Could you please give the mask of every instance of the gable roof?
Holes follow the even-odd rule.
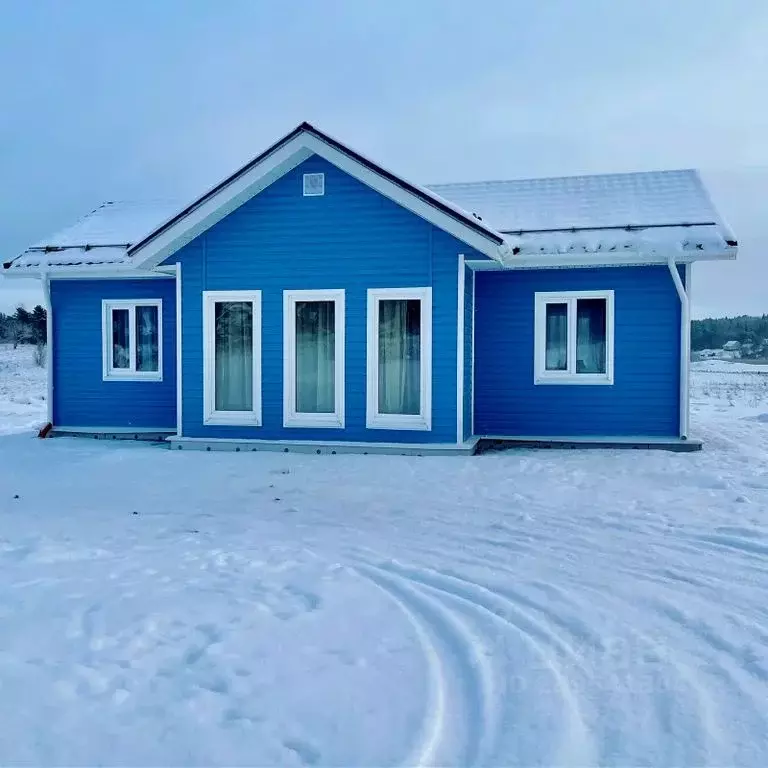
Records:
[[[168,200],[145,203],[105,203],[73,225],[31,247],[4,266],[6,274],[100,269],[113,272],[152,268],[311,155],[316,154],[484,254],[509,266],[556,265],[554,257],[591,255],[593,262],[580,258],[566,263],[629,263],[628,258],[657,259],[675,250],[687,258],[734,258],[736,241],[716,212],[696,171],[682,170],[446,184],[423,187],[407,181],[305,122],[211,189],[185,206]]]
[[[425,209],[408,203],[419,201],[473,233],[480,235],[496,247],[503,245],[503,237],[478,217],[443,198],[436,192],[407,181],[323,132],[307,122],[303,122],[292,131],[269,147],[245,165],[185,207],[130,248],[130,254],[143,263],[141,252],[150,248],[153,243],[175,228],[180,228],[207,205],[213,203],[213,214],[205,219],[203,230],[211,226],[210,219],[220,220],[225,214],[217,216],[216,207],[220,206],[230,212],[229,196],[235,196],[238,205],[314,153],[320,155],[358,177],[362,175],[367,183],[408,208],[420,210],[423,214]],[[255,176],[254,187],[244,197],[235,189],[236,185],[251,174]],[[270,167],[262,167],[281,152],[287,156],[277,164],[276,174]],[[193,237],[184,234],[180,237],[187,242],[199,233],[198,228],[192,225]],[[355,166],[374,175],[359,174]],[[383,181],[380,185],[370,184],[376,177]],[[338,163],[341,158],[348,158],[352,163]],[[293,145],[293,152],[283,152]],[[258,183],[266,178],[267,184]],[[158,260],[150,257],[149,262]],[[462,235],[454,230],[452,234]]]

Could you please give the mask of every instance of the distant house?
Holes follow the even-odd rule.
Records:
[[[725,343],[722,348],[726,358],[731,359],[739,358],[742,354],[743,346],[738,340],[732,340]]]
[[[689,279],[694,261],[735,258],[737,243],[716,214],[695,170],[417,186],[305,122],[189,205],[105,203],[73,226],[44,239],[4,265],[5,275],[42,278],[49,310],[49,417],[55,433],[161,435],[174,447],[391,451],[472,451],[479,439],[611,442],[675,442],[688,437]]]

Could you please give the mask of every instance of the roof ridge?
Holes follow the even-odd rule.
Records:
[[[445,182],[425,185],[430,190],[444,187],[517,183],[530,182],[604,178],[631,177],[687,173],[699,177],[699,170],[695,168],[676,168],[670,169],[611,172],[572,174],[553,176],[524,177],[501,179],[484,179],[472,181]]]

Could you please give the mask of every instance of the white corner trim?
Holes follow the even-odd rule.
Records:
[[[475,402],[476,398],[475,381],[475,337],[476,315],[476,276],[473,270],[470,271],[472,282],[472,316],[471,339],[471,381],[470,385],[471,407],[471,434],[473,437],[476,433],[475,424]]]
[[[418,430],[430,431],[432,424],[432,290],[429,286],[422,288],[394,288],[368,289],[367,296],[366,397],[367,401],[366,414],[366,429]],[[379,414],[378,409],[378,368],[379,350],[378,337],[379,301],[384,300],[407,300],[414,299],[421,301],[420,414]]]
[[[176,300],[176,411],[177,429],[176,433],[177,437],[183,437],[183,381],[182,377],[183,373],[183,365],[182,342],[183,338],[182,329],[183,316],[182,309],[182,266],[181,262],[176,262],[175,294]]]
[[[47,401],[46,405],[47,417],[47,422],[53,425],[53,407],[54,385],[53,354],[53,319],[50,278],[46,274],[43,277],[43,285],[44,301],[46,312],[46,367]]]
[[[614,385],[614,330],[615,326],[613,290],[594,290],[590,291],[535,292],[534,344],[534,385]],[[576,373],[577,343],[577,303],[579,299],[606,299],[606,373]],[[548,371],[545,366],[546,352],[546,306],[552,303],[567,304],[567,371]]]
[[[685,375],[686,379],[682,402],[682,407],[685,413],[685,432],[681,432],[681,437],[687,440],[689,436],[690,426],[690,389],[691,367],[691,335],[692,331],[691,326],[692,320],[691,316],[692,298],[691,280],[692,276],[692,263],[686,263],[685,268],[685,286],[687,298],[688,314],[688,320],[685,326],[686,344],[686,348],[684,352],[685,358]]]
[[[458,256],[457,297],[457,417],[457,442],[463,441],[464,403],[464,351],[465,321],[465,255],[461,252]]]
[[[681,439],[687,439],[689,430],[689,383],[690,361],[690,343],[691,339],[690,328],[690,299],[680,277],[674,255],[670,254],[667,264],[681,304],[680,343],[679,402],[679,431]],[[686,282],[689,274],[686,270]]]
[[[262,426],[262,390],[261,383],[262,361],[262,310],[261,291],[236,290],[238,291],[202,291],[203,313],[203,422],[207,425]],[[252,387],[252,411],[217,411],[215,407],[215,305],[219,302],[252,302]]]
[[[102,345],[103,381],[142,381],[161,382],[163,378],[163,318],[162,299],[154,298],[142,298],[138,299],[102,299]],[[158,371],[136,371],[137,359],[137,348],[135,315],[137,307],[151,307],[157,307],[158,313]],[[128,325],[129,351],[130,366],[126,369],[115,369],[112,365],[112,314],[113,310],[128,310]]]
[[[345,424],[345,289],[331,289],[329,290],[283,290],[283,427],[344,428]],[[296,302],[311,302],[330,301],[335,303],[334,325],[334,413],[310,413],[298,412],[296,406]]]

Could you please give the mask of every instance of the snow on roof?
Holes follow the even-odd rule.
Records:
[[[509,232],[585,228],[716,223],[718,218],[695,169],[497,181],[488,181],[432,185],[428,188],[463,208],[479,215],[499,232]]]
[[[670,226],[643,228],[592,229],[525,232],[505,235],[505,242],[512,251],[512,256],[505,258],[505,263],[513,264],[516,256],[529,256],[563,254],[616,254],[629,251],[638,254],[667,254],[671,248],[686,253],[722,253],[729,248],[719,227],[708,225]]]
[[[482,217],[482,225],[490,231],[503,234],[507,254],[504,263],[514,264],[514,256],[574,253],[616,253],[624,251],[660,251],[674,248],[690,252],[701,251],[722,254],[734,240],[714,209],[696,171],[680,170],[500,181],[491,181],[434,185],[423,188],[462,215]],[[107,202],[67,228],[37,243],[12,261],[10,270],[36,270],[52,267],[117,265],[130,263],[129,250],[175,216],[184,207],[175,201]]]
[[[127,261],[127,251],[130,246],[155,229],[179,209],[179,203],[174,201],[148,201],[144,202],[106,202],[73,224],[40,241],[26,250],[11,263],[11,269],[39,268],[84,265],[118,264]]]

